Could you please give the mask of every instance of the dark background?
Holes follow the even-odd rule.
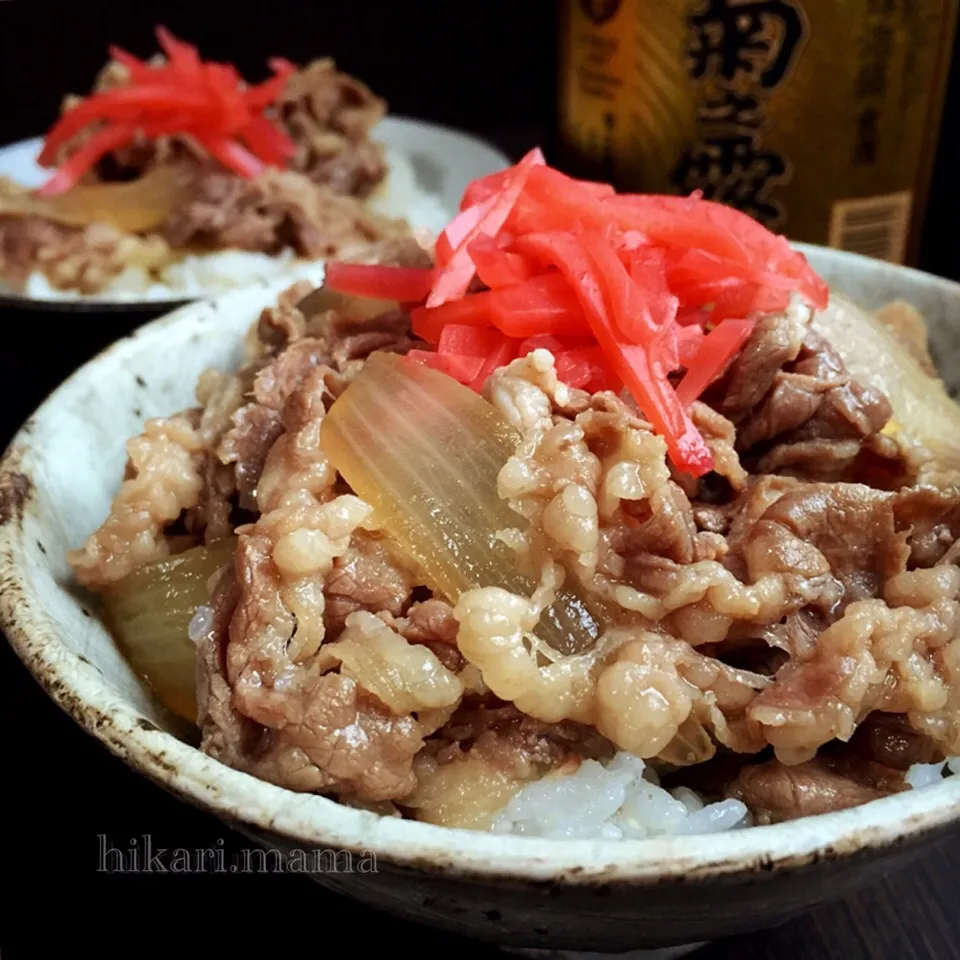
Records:
[[[233,62],[251,82],[267,76],[267,58],[276,54],[301,63],[325,54],[388,100],[391,111],[482,132],[525,129],[532,138],[549,127],[553,110],[558,5],[548,0],[504,0],[419,2],[352,0],[301,2],[265,0],[243,4],[207,3],[46,3],[25,0],[0,0],[0,86],[4,95],[0,126],[5,142],[41,134],[56,118],[63,92],[86,93],[112,42],[140,56],[155,53],[154,26],[160,22],[176,35],[198,45],[204,58]]]
[[[101,957],[228,954],[247,958],[265,949],[284,957],[334,950],[415,950],[426,956],[498,957],[496,950],[383,917],[325,892],[304,877],[276,875],[125,876],[97,873],[99,834],[118,846],[150,833],[155,846],[238,849],[246,844],[216,821],[185,806],[128,770],[54,707],[4,644],[0,644],[0,718],[5,754],[1,779],[4,817],[0,858],[5,880],[0,919],[0,948],[6,958],[42,958],[97,951]],[[552,152],[557,5],[549,0],[414,2],[288,2],[163,4],[0,0],[0,144],[43,133],[55,117],[63,93],[86,91],[113,41],[144,57],[154,52],[152,29],[158,21],[199,46],[205,56],[233,61],[251,79],[261,78],[270,54],[301,61],[327,53],[389,100],[391,111],[461,127],[488,137],[514,156],[538,142]],[[960,954],[957,890],[960,883],[959,837],[931,856],[845,903],[826,907],[779,930],[715,945],[696,955],[699,960],[861,960],[955,960]],[[4,444],[33,408],[66,374],[137,322],[129,317],[19,313],[0,307],[4,335],[0,342],[0,439]],[[930,271],[960,278],[956,170],[960,168],[960,82],[953,81],[922,263]]]

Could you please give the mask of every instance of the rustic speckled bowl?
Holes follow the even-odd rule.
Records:
[[[315,880],[380,909],[504,945],[613,952],[699,942],[775,924],[818,903],[841,896],[927,850],[960,822],[960,777],[842,813],[714,836],[625,842],[545,841],[452,830],[371,815],[319,797],[291,793],[220,765],[175,735],[175,727],[126,665],[85,598],[73,587],[64,554],[102,521],[123,470],[125,439],[137,432],[146,417],[170,413],[191,403],[195,378],[207,366],[227,367],[239,358],[241,333],[278,291],[274,285],[234,293],[214,302],[189,305],[121,340],[71,377],[45,402],[17,435],[0,468],[0,622],[20,657],[54,700],[129,765],[183,798],[229,822],[255,840],[283,851],[329,849],[374,853],[377,872],[317,872]],[[960,285],[844,254],[809,248],[813,263],[836,287],[872,307],[899,297],[913,302],[930,320],[935,353],[953,387],[960,386]]]

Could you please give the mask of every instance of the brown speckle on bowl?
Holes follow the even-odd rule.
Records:
[[[22,472],[9,470],[0,475],[0,526],[12,523],[18,524],[22,523],[23,511],[32,491],[32,481]]]

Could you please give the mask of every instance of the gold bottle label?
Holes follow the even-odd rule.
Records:
[[[959,0],[566,0],[561,57],[560,125],[562,140],[594,171],[628,190],[683,193],[701,190],[708,198],[730,203],[796,240],[824,243],[898,262],[911,259],[931,173]]]

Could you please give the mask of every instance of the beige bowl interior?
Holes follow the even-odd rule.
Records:
[[[240,337],[264,306],[272,302],[282,286],[264,285],[211,302],[189,305],[124,339],[76,373],[50,397],[24,427],[7,454],[0,481],[0,613],[6,633],[26,664],[51,694],[79,722],[135,768],[194,803],[253,829],[307,843],[374,852],[386,862],[461,875],[561,880],[576,884],[616,881],[636,882],[716,876],[766,865],[790,867],[814,861],[825,854],[841,854],[892,843],[907,834],[926,833],[960,817],[960,776],[928,789],[900,795],[853,810],[794,823],[711,836],[640,841],[549,841],[448,830],[420,823],[378,818],[319,797],[292,793],[219,765],[170,733],[175,729],[122,659],[89,602],[72,585],[64,555],[103,520],[123,470],[125,438],[137,433],[145,418],[171,413],[192,403],[195,378],[207,367],[229,368],[240,359]],[[838,288],[873,307],[900,296],[913,302],[929,317],[937,357],[953,387],[960,386],[960,330],[953,321],[960,313],[960,286],[830,251],[808,250],[817,268]]]

